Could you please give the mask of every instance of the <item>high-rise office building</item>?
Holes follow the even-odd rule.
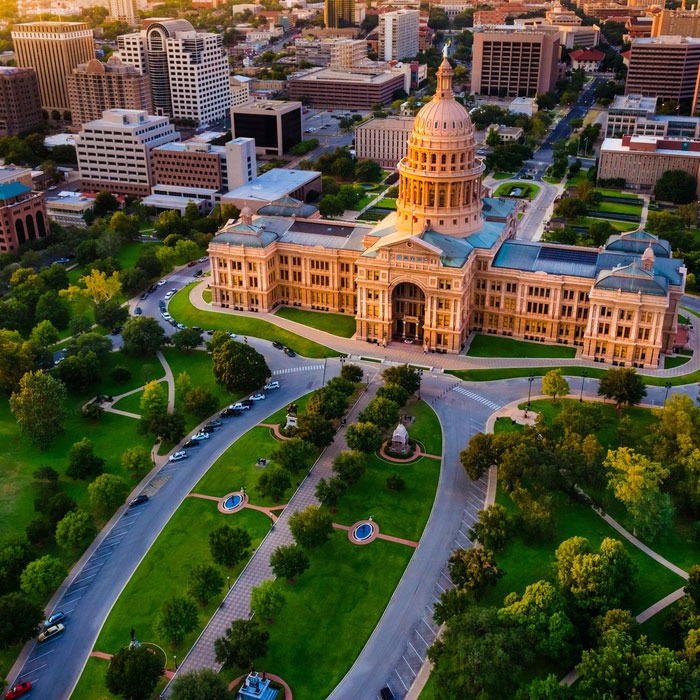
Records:
[[[197,33],[188,21],[171,19],[151,19],[143,31],[120,36],[118,40],[120,58],[126,63],[133,65],[141,72],[149,74],[154,109],[157,114],[167,115],[175,119],[190,119],[199,124],[209,124],[225,117],[231,104],[228,60],[224,52],[221,34]]]
[[[112,55],[106,64],[94,59],[87,63],[77,66],[67,78],[71,114],[74,126],[80,127],[83,123],[100,119],[105,110],[118,108],[123,109],[143,110],[150,114],[153,110],[148,76],[140,74],[134,66],[122,63],[118,57]]]
[[[351,27],[355,25],[355,0],[325,0],[324,7],[324,22],[326,27],[335,29],[340,28]]]
[[[637,39],[632,41],[625,89],[625,93],[656,97],[662,100],[673,100],[694,99],[700,63],[700,38],[673,36],[657,36],[659,37]]]
[[[67,77],[77,65],[88,62],[95,57],[93,33],[86,23],[78,22],[33,22],[25,24],[16,24],[11,32],[18,66],[34,68],[38,79],[42,108],[49,112],[58,111],[63,117],[63,112],[69,110],[69,103],[67,85]]]
[[[673,35],[691,37],[700,37],[700,12],[696,10],[670,10],[667,9],[658,11],[653,17],[651,31],[651,37],[655,37],[665,35]]]
[[[113,21],[119,21],[127,23],[130,25],[136,25],[138,17],[136,0],[109,0],[110,18]]]
[[[558,76],[558,61],[560,50],[560,40],[557,32],[523,29],[515,32],[512,27],[500,28],[474,32],[471,91],[478,94],[508,97],[533,97],[537,94],[553,90]]]
[[[418,52],[419,18],[421,13],[417,10],[409,10],[405,9],[379,15],[379,59],[386,61],[413,58]]]
[[[43,120],[37,78],[34,69],[1,66],[0,71],[0,137],[13,136],[42,124]]]

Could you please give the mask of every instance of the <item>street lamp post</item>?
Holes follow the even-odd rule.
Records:
[[[585,380],[588,375],[588,371],[584,369],[581,373],[582,379],[581,389],[580,396],[580,402],[584,401],[583,400],[583,392],[584,388]]]
[[[227,576],[227,582],[228,590],[232,589],[231,588],[230,580],[230,576]]]
[[[528,377],[528,398],[526,406],[526,418],[531,406],[531,392],[532,384],[535,378],[532,374]]]
[[[175,654],[173,655],[175,671],[177,672],[178,669],[177,658]]]
[[[666,390],[665,394],[664,405],[665,405],[668,399],[669,392],[671,387],[672,387],[672,383],[670,382],[666,382],[664,386]]]
[[[422,382],[423,369],[419,369],[418,372],[420,382]],[[418,393],[418,398],[419,402],[421,400],[420,389],[420,384],[419,382]]]

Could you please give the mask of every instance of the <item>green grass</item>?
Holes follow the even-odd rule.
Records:
[[[638,228],[638,223],[616,221],[605,219],[604,215],[598,216],[600,217],[590,216],[580,217],[574,221],[574,225],[577,227],[589,228],[592,223],[596,223],[603,219],[609,222],[613,228],[620,232],[632,231]]]
[[[309,552],[311,567],[299,577],[294,587],[278,579],[275,584],[285,595],[284,607],[274,623],[268,627],[271,636],[267,656],[256,665],[261,668],[272,669],[288,682],[295,696],[307,700],[324,700],[350,667],[372,632],[385,608],[413,552],[411,547],[378,540],[366,546],[351,545],[345,532],[336,532],[325,545]],[[225,671],[228,679],[234,678],[241,670]]]
[[[428,454],[436,455],[438,456],[442,454],[442,437],[440,424],[435,413],[428,404],[422,401],[417,401],[411,404],[402,412],[415,416],[415,420],[409,427],[409,433],[410,437],[420,442],[423,446]]]
[[[492,174],[492,176],[491,176],[493,180],[503,180],[513,178],[514,174],[514,173],[497,172]]]
[[[311,311],[285,306],[281,306],[275,313],[276,316],[322,331],[341,337],[348,338],[352,337],[356,331],[356,322],[353,315],[348,315],[316,311]]]
[[[675,357],[664,357],[664,369],[669,369],[680,366],[687,363],[691,358],[688,356],[679,356]]]
[[[602,201],[595,208],[598,212],[605,213],[612,213],[629,214],[637,216],[641,216],[642,210],[642,204],[621,204],[621,203]]]
[[[633,194],[626,193],[618,190],[607,189],[601,188],[595,188],[597,192],[604,196],[615,197],[633,200],[640,201],[638,196]]]
[[[119,410],[141,415],[140,401],[143,395],[143,390],[124,397],[118,401],[113,403],[113,407]]]
[[[545,344],[522,341],[492,335],[478,334],[473,338],[466,356],[476,357],[509,358],[574,358],[577,350],[571,346]]]
[[[567,187],[573,187],[577,185],[581,182],[587,179],[587,170],[579,170],[574,176],[567,179]]]
[[[212,564],[208,542],[209,533],[223,524],[237,525],[250,532],[253,548],[257,547],[269,529],[270,521],[264,514],[244,508],[233,516],[218,512],[216,502],[194,498],[186,498],[174,514],[135,572],[112,609],[95,643],[95,650],[112,654],[129,642],[129,631],[132,626],[136,629],[139,641],[156,643],[181,657],[188,651],[218,606],[226,591],[225,584],[220,593],[200,609],[199,628],[190,632],[182,643],[173,648],[156,632],[154,625],[163,602],[171,597],[185,595],[187,578],[193,566],[203,563]],[[244,561],[233,568],[219,567],[224,578],[229,576],[232,582],[244,567]]]
[[[533,184],[522,182],[518,182],[514,183],[505,183],[499,186],[494,193],[493,197],[506,197],[511,196],[520,199],[527,199],[531,200],[535,198],[539,192],[540,188],[539,186]],[[519,198],[509,194],[514,188],[520,188],[524,190],[524,193]]]
[[[231,331],[241,336],[247,336],[256,337],[272,341],[277,340],[287,346],[291,347],[300,355],[311,358],[334,357],[342,354],[261,319],[242,316],[216,313],[211,311],[204,311],[194,308],[188,298],[189,286],[172,297],[169,306],[169,312],[179,321],[189,326],[197,326],[208,329]]]
[[[652,641],[657,644],[673,649],[677,648],[680,640],[673,634],[669,630],[665,629],[665,625],[678,606],[678,601],[662,610],[649,619],[640,626],[640,632],[645,635]]]
[[[690,322],[689,318],[681,314],[678,314],[677,319],[678,324],[681,324],[686,325]]]
[[[212,297],[212,293],[211,289],[207,289],[203,291],[202,296],[203,301],[207,303],[211,303]]]
[[[389,209],[396,210],[396,199],[392,198],[382,198],[376,202],[374,206]]]
[[[548,176],[543,176],[542,179],[545,182],[551,184],[558,184],[561,182],[561,178],[557,178]]]
[[[149,242],[145,243],[137,242],[130,242],[123,244],[116,256],[121,265],[122,269],[129,269],[134,267],[142,251],[151,249],[156,250],[162,245],[161,243]]]
[[[436,685],[432,674],[428,679],[426,684],[424,688],[419,697],[419,700],[436,700]]]
[[[353,208],[352,211],[359,211],[370,204],[374,200],[377,195],[376,194],[372,194],[363,197],[359,200]]]

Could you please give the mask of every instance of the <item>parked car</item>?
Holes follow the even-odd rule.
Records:
[[[162,316],[164,320],[169,322],[172,320],[172,316],[167,312],[162,312]]]
[[[137,507],[138,506],[144,504],[150,499],[146,494],[141,494],[136,497],[129,502],[129,508]]]
[[[179,330],[183,330],[188,328],[187,326],[181,323],[177,323],[177,327]]]
[[[389,687],[383,687],[380,692],[380,696],[381,700],[395,700],[395,697],[393,693]]]
[[[5,700],[15,700],[27,694],[32,690],[32,683],[28,681],[24,681],[10,688],[4,695]]]
[[[141,307],[136,307],[135,310],[135,314],[138,315],[142,315],[143,311]]]
[[[285,354],[290,357],[296,357],[296,353],[290,348],[289,347],[285,347],[284,350]]]
[[[203,275],[203,271],[200,269],[199,269],[193,273],[193,277],[197,278],[198,277]]]
[[[164,301],[163,300],[159,300],[158,304],[160,309],[163,310],[166,308],[166,305]]]
[[[236,339],[238,337],[237,334],[233,333],[234,332],[229,332],[228,334],[229,338],[234,339]]]
[[[235,410],[241,411],[250,409],[252,405],[252,401],[249,406],[247,405],[242,402],[238,402],[229,406],[230,409]]]
[[[46,630],[47,629],[57,624],[62,622],[66,619],[66,615],[61,611],[57,611],[51,615],[44,621],[43,626]]]
[[[273,341],[272,344],[276,349],[283,349],[284,347],[281,343],[277,341]]]
[[[221,420],[219,419],[213,419],[204,426],[208,428],[216,429],[222,426],[223,424]]]
[[[117,335],[122,332],[123,327],[121,326],[120,326],[113,328],[111,331],[111,335]]]
[[[59,623],[48,628],[43,631],[38,637],[38,641],[41,643],[45,642],[63,633],[65,628],[63,624]]]
[[[198,263],[195,261],[190,261],[187,266],[189,267],[193,267]]]
[[[253,401],[265,400],[267,396],[263,393],[256,393],[249,398]]]
[[[170,318],[169,322],[171,326],[175,327],[176,328],[178,327],[178,323],[175,319],[171,318]]]
[[[220,414],[220,416],[225,418],[232,417],[236,417],[241,415],[241,410],[230,407],[226,407]]]
[[[199,442],[195,440],[191,439],[183,443],[182,447],[187,449],[199,446]]]
[[[169,300],[173,295],[173,293],[174,292],[170,291],[166,293],[164,297],[165,300]]]
[[[200,258],[199,258],[197,262],[202,263],[204,263],[208,261],[208,256],[204,256]]]
[[[265,391],[267,391],[276,390],[280,388],[280,384],[278,380],[274,380],[264,386]]]
[[[210,435],[208,432],[200,431],[200,432],[192,436],[192,440],[199,441],[207,439],[209,439]]]
[[[188,453],[184,450],[180,450],[169,456],[169,462],[176,462],[181,461],[188,458]]]
[[[163,279],[157,282],[157,285],[158,287],[163,286],[165,285],[167,280]]]
[[[254,403],[251,398],[243,400],[242,399],[241,404],[244,406],[250,408],[254,405]]]

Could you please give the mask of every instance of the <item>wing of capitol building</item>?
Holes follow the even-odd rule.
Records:
[[[355,315],[356,338],[371,343],[412,342],[434,352],[460,353],[471,331],[580,347],[583,358],[624,366],[657,367],[661,353],[671,352],[676,334],[678,309],[687,276],[683,261],[672,257],[669,243],[641,229],[613,236],[599,249],[515,239],[518,218],[514,200],[484,196],[482,161],[476,157],[475,129],[465,108],[453,98],[453,71],[446,57],[437,72],[437,94],[417,113],[406,156],[398,163],[399,191],[396,210],[373,227],[319,219],[314,207],[288,198],[261,206],[255,215],[245,206],[238,221],[229,221],[210,243],[212,305],[242,310],[268,312],[283,305]]]

